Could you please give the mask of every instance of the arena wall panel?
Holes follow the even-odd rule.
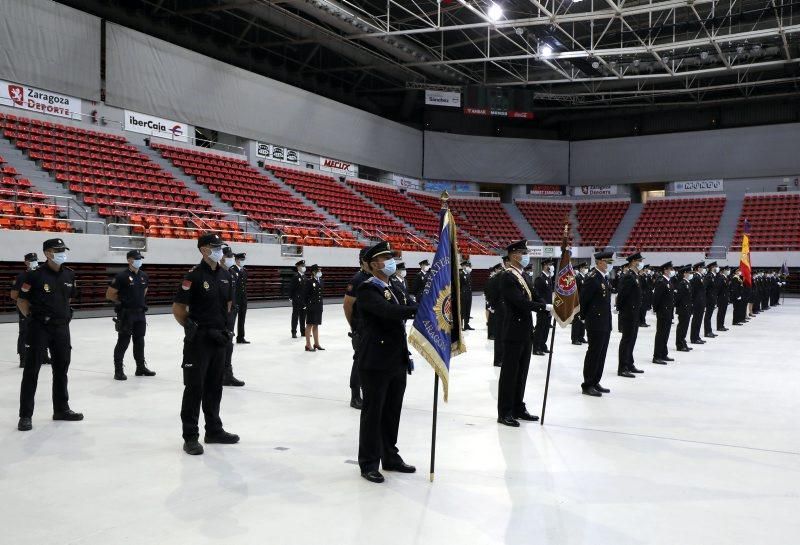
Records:
[[[422,161],[421,132],[300,89],[235,67],[127,28],[109,23],[107,27],[107,83],[106,100],[109,104],[217,130],[264,142],[270,142],[338,159],[411,176],[420,176]]]
[[[100,100],[100,19],[85,13],[48,0],[0,0],[0,79],[90,100]]]

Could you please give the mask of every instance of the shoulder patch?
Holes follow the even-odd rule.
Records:
[[[184,279],[182,283],[182,286],[181,286],[183,290],[188,290],[190,289],[192,285],[192,281],[188,279]]]
[[[22,284],[21,289],[22,292],[26,292],[26,293],[30,290],[31,286],[32,285],[27,282],[26,282]]]

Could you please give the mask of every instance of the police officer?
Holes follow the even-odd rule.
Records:
[[[26,356],[21,387],[18,429],[23,432],[32,429],[32,418],[39,371],[49,349],[52,359],[53,384],[52,388],[53,420],[76,421],[83,420],[83,415],[70,409],[67,382],[67,376],[71,358],[71,349],[69,323],[72,316],[70,303],[77,293],[74,271],[63,265],[67,261],[69,249],[60,237],[43,242],[43,251],[47,260],[45,265],[27,273],[20,288],[17,303],[17,307],[26,320]]]
[[[357,290],[361,284],[373,276],[369,271],[369,266],[365,259],[366,251],[370,248],[362,248],[359,253],[359,271],[354,274],[347,286],[344,298],[343,307],[344,313],[351,330],[349,334],[354,353],[349,382],[351,393],[350,406],[358,410],[362,410],[361,382],[358,370],[358,357],[361,334],[361,317],[357,310]]]
[[[580,314],[586,325],[588,343],[583,372],[584,380],[581,386],[583,395],[598,397],[610,391],[600,385],[611,332],[611,287],[606,277],[614,253],[609,251],[602,251],[594,254],[595,267],[586,278],[580,300]]]
[[[643,265],[641,269],[638,272],[638,279],[642,295],[642,301],[640,306],[639,327],[649,327],[646,320],[647,311],[651,309],[654,289],[654,281],[651,275],[652,271],[648,265]]]
[[[542,270],[534,281],[534,299],[541,304],[550,304],[552,300],[553,285],[552,281],[554,260],[550,259],[546,259],[541,262]],[[532,350],[534,355],[541,356],[549,352],[547,345],[547,339],[550,327],[551,317],[550,313],[544,310],[538,310],[536,316],[536,323]]]
[[[461,309],[463,321],[463,330],[475,330],[469,324],[473,296],[472,292],[471,275],[472,267],[469,260],[464,260],[461,264],[461,269],[459,274],[460,278],[460,291]]]
[[[503,362],[498,383],[498,415],[497,422],[510,427],[520,427],[519,420],[538,421],[539,417],[530,414],[527,410],[524,401],[524,397],[533,345],[533,328],[532,311],[550,312],[552,305],[537,300],[528,282],[524,279],[523,270],[529,263],[529,258],[526,240],[520,240],[506,247],[510,265],[501,275],[500,288],[505,306],[505,312],[503,326]]]
[[[304,259],[295,263],[295,271],[290,282],[289,295],[292,303],[291,326],[291,330],[292,338],[297,338],[297,331],[298,323],[301,332],[305,332],[306,325],[305,321],[306,315],[306,310],[303,303],[303,297],[306,279],[305,277],[306,265]]]
[[[358,353],[358,363],[363,385],[363,404],[360,421],[358,460],[362,477],[371,482],[380,483],[385,480],[379,469],[380,464],[385,471],[412,473],[417,469],[405,463],[399,454],[396,444],[407,375],[410,371],[410,362],[404,320],[413,318],[418,305],[401,305],[389,287],[389,278],[396,272],[396,265],[389,243],[381,242],[367,249],[364,256],[372,277],[361,283],[357,290],[357,310],[360,315],[361,331]]]
[[[186,274],[175,296],[172,310],[176,320],[184,329],[185,333],[182,364],[184,389],[181,411],[184,444],[183,449],[188,455],[203,455],[203,448],[199,441],[199,430],[198,423],[201,404],[205,419],[205,443],[233,444],[239,442],[239,436],[225,431],[219,416],[226,351],[233,338],[229,325],[229,316],[232,311],[234,292],[229,273],[218,265],[223,256],[223,241],[216,233],[199,236],[198,248],[203,260]]]
[[[585,325],[582,319],[580,319],[579,314],[576,314],[573,319],[571,326],[571,340],[573,345],[580,345],[587,342],[585,338]],[[575,276],[576,284],[579,298],[580,300],[580,293],[588,272],[588,265],[582,262],[577,268],[577,273]]]
[[[247,288],[248,274],[245,268],[246,253],[234,253],[235,263],[231,268],[233,274],[237,274],[236,287],[235,302],[238,308],[238,313],[236,321],[237,331],[236,344],[250,344],[245,337],[245,324],[247,309]]]
[[[715,288],[717,304],[717,314],[716,327],[717,331],[729,331],[725,326],[725,320],[729,301],[730,267],[725,266],[715,278]]]
[[[230,280],[233,292],[234,300],[232,304],[231,311],[228,316],[226,326],[230,334],[231,340],[226,347],[225,360],[225,366],[223,376],[223,386],[243,387],[246,383],[235,377],[232,368],[233,340],[233,333],[238,314],[238,307],[236,297],[236,293],[238,289],[239,278],[239,270],[235,265],[235,255],[232,250],[228,245],[223,245],[223,256],[219,263],[220,267],[230,275]]]
[[[146,297],[149,285],[148,275],[141,269],[144,259],[139,250],[131,250],[126,254],[128,267],[117,274],[112,281],[106,292],[106,299],[114,303],[116,315],[114,321],[118,336],[113,355],[114,359],[114,379],[122,381],[127,380],[123,364],[124,356],[132,337],[133,341],[133,353],[136,366],[135,376],[155,376],[156,373],[147,368],[144,354],[146,327]]]
[[[729,285],[729,297],[733,307],[733,312],[732,321],[733,325],[738,326],[743,325],[746,319],[747,305],[744,282],[740,271],[737,267],[734,271],[733,277]]]
[[[487,330],[487,336],[488,340],[495,340],[497,329],[494,304],[497,298],[497,291],[495,277],[498,273],[502,271],[502,266],[498,264],[489,269],[489,276],[484,287],[485,306]]]
[[[622,334],[619,344],[618,355],[618,376],[629,378],[634,378],[636,373],[643,372],[635,367],[633,354],[638,334],[640,319],[640,312],[642,301],[642,292],[639,277],[639,272],[642,266],[643,256],[637,252],[626,257],[627,264],[618,277],[616,305],[619,315],[618,319],[619,327]]]
[[[487,284],[486,291],[488,300],[491,305],[492,312],[494,319],[494,330],[493,365],[496,367],[501,367],[503,358],[503,339],[504,331],[503,327],[505,311],[501,288],[500,287],[503,273],[507,268],[509,261],[508,256],[504,256],[501,263],[500,268]]]
[[[692,267],[688,265],[679,269],[678,274],[680,278],[676,281],[675,288],[675,310],[678,317],[678,321],[676,329],[676,350],[682,352],[689,352],[693,349],[688,346],[686,339],[693,308],[692,301],[691,287],[690,283],[693,278]]]
[[[713,331],[712,326],[712,317],[717,305],[717,301],[715,279],[719,272],[719,268],[716,261],[707,264],[707,272],[703,279],[703,284],[706,296],[706,307],[704,315],[704,336],[708,338],[713,338],[717,336]]]
[[[670,281],[675,274],[672,262],[666,262],[661,267],[662,275],[657,278],[655,283],[652,304],[657,320],[654,347],[653,363],[664,364],[675,359],[669,357],[668,350],[668,341],[675,308],[675,293]]]
[[[692,278],[690,282],[692,301],[692,312],[690,340],[691,344],[705,344],[705,341],[700,338],[700,329],[703,322],[703,316],[706,306],[706,293],[703,281],[706,270],[704,266],[704,262],[699,262],[694,265],[694,270]]]
[[[430,264],[427,259],[419,262],[418,264],[420,269],[416,276],[413,288],[413,292],[417,301],[419,300],[430,276]]]
[[[323,303],[323,292],[322,271],[318,265],[314,264],[310,268],[311,278],[305,284],[305,289],[303,297],[304,306],[306,307],[306,328],[304,333],[306,341],[305,351],[309,352],[313,352],[317,350],[323,351],[325,350],[319,343],[319,332],[318,328],[322,321]],[[312,348],[311,339],[313,334],[314,343]]]
[[[402,262],[397,262],[395,274],[390,278],[390,285],[394,293],[401,305],[407,305],[416,302],[414,296],[409,293],[406,278],[407,273],[405,264]]]
[[[38,269],[38,257],[36,253],[29,253],[24,256],[25,271],[19,273],[16,278],[10,291],[10,297],[15,304],[15,306],[18,299],[20,289],[28,272]],[[24,316],[18,309],[18,324],[19,330],[17,342],[17,353],[19,357],[19,367],[23,369],[25,360],[25,349],[26,321]]]

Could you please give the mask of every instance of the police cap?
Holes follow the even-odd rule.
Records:
[[[295,267],[298,267],[305,266],[305,262],[304,260],[300,260],[295,263]]]
[[[143,259],[144,257],[139,250],[131,250],[127,252],[126,257],[126,258],[139,259]]]
[[[219,247],[223,246],[223,242],[220,236],[216,234],[206,234],[200,236],[197,244],[199,248],[204,246]]]
[[[398,262],[396,265],[396,270],[406,270],[406,266],[404,262]]]
[[[507,246],[506,250],[508,255],[509,253],[522,251],[523,252],[527,252],[527,240],[523,239],[515,242]]]
[[[670,261],[667,262],[663,264],[662,264],[660,268],[663,270],[672,269],[674,268],[673,265],[674,264]]]
[[[702,268],[705,265],[703,261],[702,261],[693,265],[693,268],[696,269]]]
[[[38,262],[38,255],[34,252],[25,255],[24,260],[26,262],[34,262],[34,261]]]
[[[634,261],[640,261],[644,259],[641,253],[640,252],[636,252],[636,253],[630,255],[625,258],[628,263],[630,263]]]
[[[48,239],[43,242],[43,252],[50,249],[57,250],[69,250],[69,249],[61,238],[54,238],[52,239]]]
[[[421,266],[429,266],[430,264],[428,260],[426,259],[424,260],[423,260],[418,263],[420,267]]]
[[[238,260],[242,260],[246,259],[246,253],[242,252],[243,253],[237,253],[235,254],[235,258]]]
[[[226,245],[226,246],[223,247],[223,256],[227,258],[229,258],[234,257],[234,253],[230,247]]]
[[[614,252],[610,251],[599,251],[601,252],[596,252],[593,257],[597,261],[603,260],[605,261],[609,261],[613,260]]]
[[[387,255],[391,256],[393,253],[389,242],[382,241],[370,247],[365,254],[365,260],[369,262],[373,261],[374,259],[378,257]]]

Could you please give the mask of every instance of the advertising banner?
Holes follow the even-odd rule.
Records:
[[[188,133],[189,131],[187,124],[167,119],[131,111],[125,109],[124,116],[124,130],[182,142],[189,142],[189,137]]]
[[[391,183],[397,187],[405,189],[422,190],[422,183],[420,180],[395,174],[392,174],[390,178]]]
[[[330,158],[324,157],[320,157],[320,170],[330,172],[336,174],[348,176],[357,176],[358,172],[357,166],[351,163]]]
[[[600,185],[585,185],[583,186],[573,187],[573,196],[600,196],[617,195],[617,185],[610,185],[606,186]]]
[[[0,80],[0,104],[21,109],[59,117],[79,119],[82,112],[82,100],[77,98],[47,91],[24,85]]]
[[[449,107],[461,107],[461,93],[459,92],[448,91],[426,90],[425,93],[425,104],[428,105],[444,106]]]
[[[716,191],[723,191],[723,179],[717,179],[715,180],[680,181],[674,183],[674,192],[679,193],[692,193]]]
[[[288,148],[282,146],[278,146],[266,143],[257,142],[257,156],[274,161],[283,162],[296,165],[299,164],[299,152],[296,150]]]
[[[527,186],[528,194],[532,195],[541,196],[559,196],[564,194],[563,190],[563,186],[557,185],[529,184]]]

